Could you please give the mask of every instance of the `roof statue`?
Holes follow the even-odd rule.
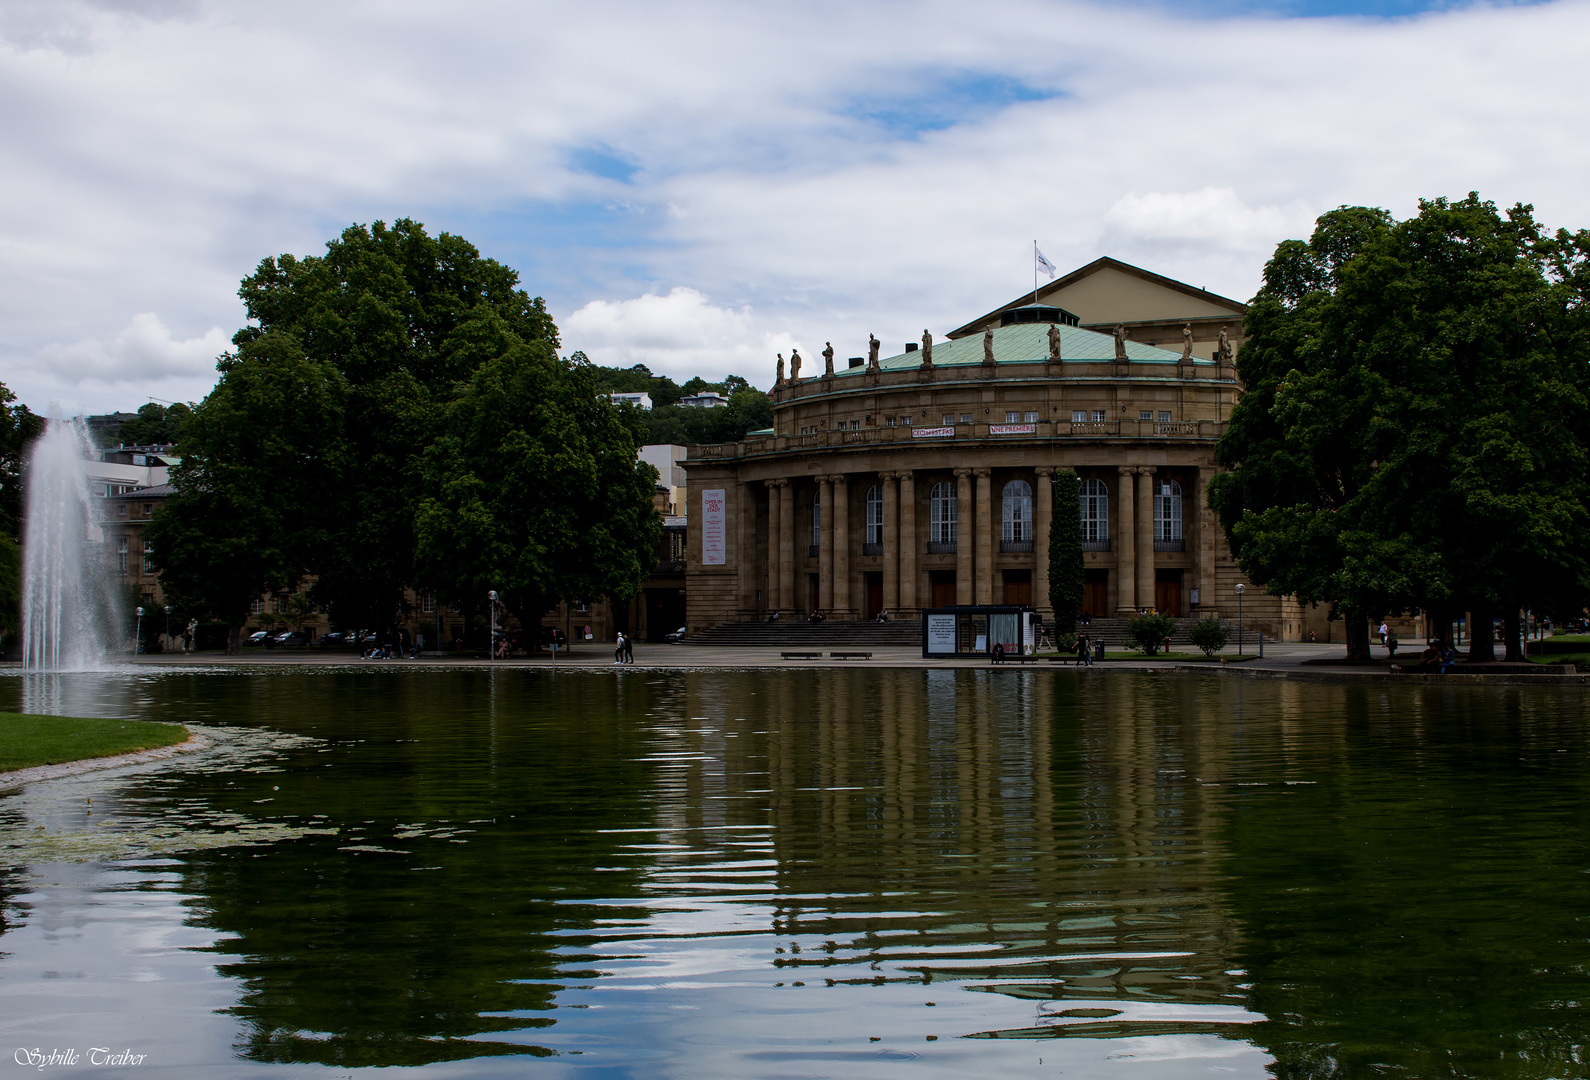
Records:
[[[985,329],[983,341],[983,364],[992,366],[995,362],[993,343],[994,336],[992,327],[991,325]]]
[[[1061,335],[1057,324],[1050,324],[1047,335],[1048,355],[1050,362],[1061,362]]]
[[[789,382],[793,384],[798,382],[801,364],[801,359],[798,349],[792,348],[791,361],[791,372]]]
[[[1182,360],[1185,362],[1192,362],[1192,352],[1193,332],[1190,324],[1185,324],[1182,330],[1183,341]]]
[[[825,342],[825,348],[821,354],[824,358],[825,364],[825,376],[832,376],[834,373],[834,351],[830,342]]]
[[[1125,328],[1123,324],[1118,323],[1113,331],[1115,360],[1119,363],[1125,363],[1129,360],[1126,351],[1126,342],[1131,335]]]
[[[876,371],[880,370],[879,354],[880,354],[880,341],[873,335],[869,333],[869,348],[867,368],[871,371]]]
[[[924,329],[921,341],[922,361],[921,365],[924,369],[933,367],[932,354],[933,339],[931,334],[928,330]]]
[[[1216,356],[1217,360],[1223,365],[1230,364],[1233,356],[1233,351],[1230,344],[1227,327],[1222,327],[1219,332]]]
[[[777,358],[777,371],[775,383],[775,388],[783,386],[785,382],[785,362],[781,352]]]

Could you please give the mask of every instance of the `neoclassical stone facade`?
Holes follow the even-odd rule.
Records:
[[[1051,476],[1058,469],[1075,469],[1084,485],[1078,512],[1084,528],[1086,610],[1096,616],[1121,616],[1152,608],[1178,615],[1236,614],[1239,573],[1204,497],[1215,468],[1214,449],[1239,390],[1230,361],[1240,323],[1240,305],[1233,305],[1225,350],[1213,339],[1202,358],[1190,347],[1174,351],[1084,327],[1078,316],[1050,305],[1010,305],[968,325],[948,340],[883,359],[862,359],[773,389],[775,426],[735,444],[692,447],[687,460],[691,526],[687,552],[687,621],[692,633],[726,621],[825,614],[830,619],[872,618],[882,609],[905,618],[928,606],[1026,602],[1048,615],[1047,535],[1053,512]],[[1303,632],[1298,606],[1248,587],[1243,598],[1245,622],[1292,639]],[[1170,312],[1178,298],[1167,288]]]

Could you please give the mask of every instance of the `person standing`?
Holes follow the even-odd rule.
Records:
[[[632,665],[634,663],[633,644],[633,637],[627,634],[622,636],[622,647],[623,663]]]
[[[1383,646],[1387,644],[1388,638],[1388,625],[1383,621],[1378,628],[1378,634],[1382,642]]]
[[[614,664],[622,664],[624,661],[624,651],[626,638],[623,631],[618,631],[616,638],[614,656]]]

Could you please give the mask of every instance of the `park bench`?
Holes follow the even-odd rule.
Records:
[[[830,651],[829,657],[835,659],[868,659],[872,658],[872,652],[868,651]]]
[[[780,654],[782,659],[821,659],[823,654],[819,651],[785,651]]]

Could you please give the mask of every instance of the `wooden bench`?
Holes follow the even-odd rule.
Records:
[[[1041,658],[1035,655],[1006,654],[1001,660],[991,662],[1010,663],[1029,663],[1039,661]]]
[[[868,659],[872,658],[872,652],[868,651],[830,651],[829,657],[835,659]]]
[[[782,659],[821,659],[823,654],[819,651],[785,651],[780,654]]]

